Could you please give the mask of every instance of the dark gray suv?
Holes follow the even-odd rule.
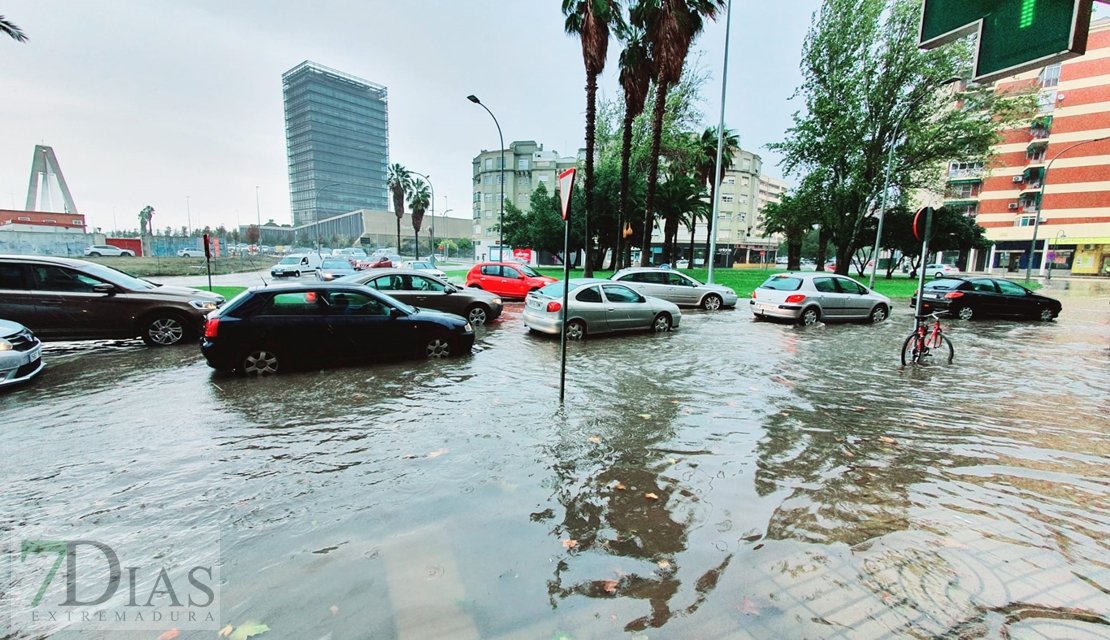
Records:
[[[205,316],[225,303],[223,296],[188,288],[158,285],[105,266],[81,260],[40,256],[0,255],[0,317],[23,324],[43,340],[119,339],[140,337],[150,346],[167,346],[198,338],[202,332]]]

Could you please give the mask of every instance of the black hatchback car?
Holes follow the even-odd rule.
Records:
[[[413,357],[441,358],[471,352],[475,337],[471,324],[460,316],[412,307],[377,291],[357,284],[320,283],[309,285],[274,285],[254,288],[241,294],[207,319],[201,350],[210,366],[221,371],[235,370],[247,375],[265,375],[307,364],[356,363],[374,360]]]
[[[1062,305],[1058,300],[1037,294],[1009,280],[980,277],[941,278],[925,283],[922,301],[923,311],[927,313],[940,312],[964,320],[983,317],[1012,317],[1036,319],[1050,321],[1057,317],[1061,311]],[[916,306],[916,295],[911,302],[911,306]]]

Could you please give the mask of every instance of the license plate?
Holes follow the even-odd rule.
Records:
[[[41,356],[41,346],[37,346],[28,353],[29,357],[29,361],[32,362],[40,358]]]

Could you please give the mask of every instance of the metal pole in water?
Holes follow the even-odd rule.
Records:
[[[566,360],[567,350],[567,337],[566,333],[567,311],[569,299],[569,215],[565,222],[563,259],[564,265],[564,288],[561,315],[561,337],[560,341],[561,353],[560,394],[560,403],[563,403],[565,394]]]

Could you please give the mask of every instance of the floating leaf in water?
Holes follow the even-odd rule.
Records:
[[[597,437],[591,437],[587,439],[589,440],[588,441],[592,443],[600,443],[601,439]]]
[[[217,637],[225,637],[230,636],[233,630],[233,625],[229,624],[219,631]]]
[[[760,616],[760,607],[753,602],[745,597],[741,602],[737,604],[737,609],[745,615]]]
[[[617,483],[614,487],[618,490],[625,490],[626,486],[622,483],[618,482]]]
[[[882,442],[889,444],[895,444],[896,442],[894,439],[886,436],[882,436],[878,439]]]
[[[339,611],[339,610],[338,606],[334,605],[332,605],[329,609],[330,613],[333,615],[337,615]]]
[[[247,638],[258,635],[270,630],[268,626],[254,621],[247,621],[238,627],[230,637],[230,640],[247,640]]]
[[[561,540],[563,548],[575,548],[578,544],[577,540],[569,539],[563,539]]]
[[[676,458],[670,457],[669,460],[670,464],[677,464],[678,460]]]
[[[164,632],[159,636],[157,640],[172,640],[179,637],[180,632],[175,628],[168,630]]]
[[[660,569],[668,569],[670,566],[670,562],[664,560],[657,563]]]
[[[404,456],[403,455],[403,459],[413,459],[417,457],[416,455],[412,454],[408,454]]]
[[[435,458],[448,453],[448,449],[442,448],[440,449],[429,453],[427,457],[431,458]]]
[[[843,449],[843,453],[849,457],[854,457],[854,454],[849,451],[845,449],[844,451]]]
[[[653,493],[645,493],[645,498],[653,500],[658,500],[659,498],[660,497]]]
[[[102,500],[98,500],[91,504],[95,507],[103,506],[106,502]]]
[[[619,582],[615,580],[606,580],[603,584],[604,590],[608,593],[616,593]]]
[[[639,417],[646,420],[651,418],[652,417],[651,414],[643,413],[645,414],[639,414]]]

